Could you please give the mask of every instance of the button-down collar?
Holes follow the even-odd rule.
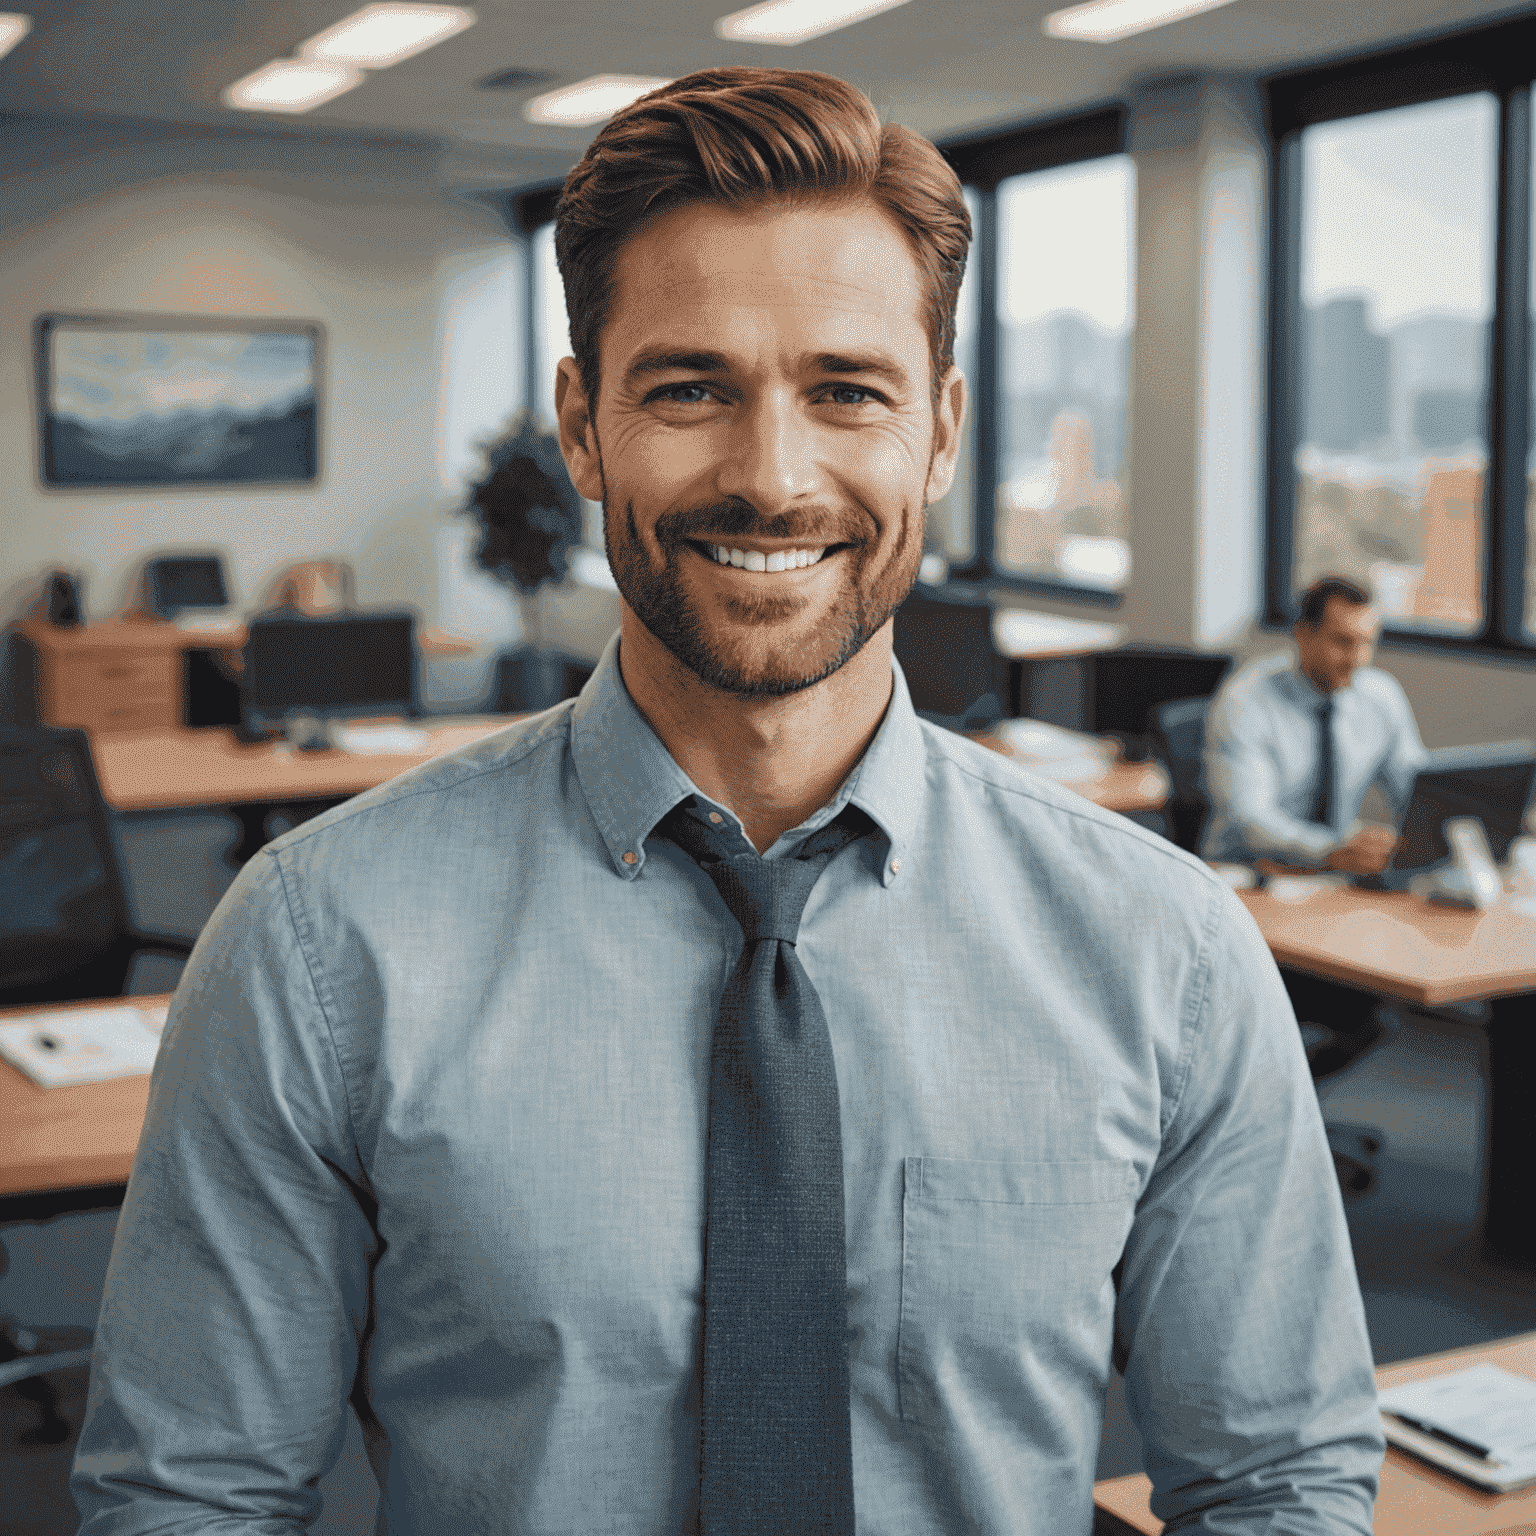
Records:
[[[702,793],[673,758],[628,694],[619,669],[619,636],[613,636],[574,707],[571,719],[572,751],[578,777],[617,874],[631,880],[643,870],[646,858],[645,842],[661,818],[685,797],[693,795],[705,813],[719,812],[727,829],[740,833],[740,821],[730,810]],[[885,716],[868,749],[831,800],[768,849],[768,857],[785,853],[852,803],[870,815],[885,833],[890,845],[882,862],[881,882],[887,887],[908,864],[907,853],[921,811],[925,752],[920,729],[900,667],[893,659],[893,689]]]

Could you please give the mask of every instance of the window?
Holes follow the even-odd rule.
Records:
[[[1536,639],[1531,524],[1536,515],[1536,458],[1531,454],[1532,178],[1531,84],[1536,30],[1528,21],[1268,82],[1276,155],[1271,402],[1269,620],[1288,625],[1307,584],[1329,572],[1365,579],[1376,589],[1389,631],[1433,643],[1525,651]]]
[[[1118,156],[1008,177],[997,188],[998,462],[994,555],[1000,569],[1113,590],[1123,587],[1130,573],[1125,467],[1133,305],[1135,173],[1129,156]]]

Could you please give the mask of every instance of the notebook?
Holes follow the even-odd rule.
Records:
[[[1377,1395],[1384,1431],[1389,1442],[1470,1482],[1500,1493],[1536,1484],[1536,1383],[1486,1363],[1462,1371],[1383,1390]]]
[[[148,1073],[152,1069],[167,1011],[165,1003],[155,1004],[125,1004],[117,1007],[60,1009],[30,1014],[23,1019],[0,1024],[0,1055],[43,1088],[65,1087]]]

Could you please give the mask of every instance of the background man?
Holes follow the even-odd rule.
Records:
[[[87,1533],[300,1530],[354,1404],[395,1533],[1086,1532],[1107,1373],[1121,1365],[1164,1516],[1214,1531],[1367,1532],[1382,1447],[1367,1342],[1333,1170],[1286,999],[1255,928],[1219,880],[1169,845],[915,716],[891,652],[890,615],[916,578],[926,504],[951,483],[966,394],[951,351],[969,227],[959,185],[937,153],[831,77],[739,68],[680,79],[609,122],[566,183],[556,233],[574,341],[557,386],[563,450],[578,488],[601,501],[623,623],[581,697],[313,820],[251,862],[204,935],[175,1001],[113,1258],[76,1481]]]
[[[1205,775],[1212,811],[1201,849],[1207,860],[1272,863],[1376,875],[1385,867],[1397,839],[1392,827],[1356,824],[1367,789],[1379,784],[1400,820],[1425,754],[1408,701],[1396,679],[1369,664],[1382,621],[1369,589],[1341,577],[1325,577],[1307,589],[1294,630],[1295,654],[1268,655],[1233,673],[1216,695],[1207,718]]]

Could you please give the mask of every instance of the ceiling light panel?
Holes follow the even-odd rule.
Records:
[[[477,19],[473,11],[457,6],[384,0],[366,6],[308,40],[299,50],[306,59],[324,60],[375,69],[387,68],[427,49],[472,26]]]
[[[225,88],[220,96],[226,105],[243,110],[303,114],[359,85],[365,76],[361,70],[351,65],[324,61],[278,59]]]
[[[715,25],[717,35],[727,40],[775,44],[789,46],[849,26],[905,4],[908,0],[766,0],[762,3],[720,18]]]
[[[0,57],[2,57],[18,44],[30,31],[32,24],[32,17],[17,13],[0,13]]]
[[[1051,37],[1100,42],[1112,42],[1222,7],[1232,0],[1088,0],[1084,3],[1051,13],[1042,20],[1042,32]]]
[[[650,91],[670,83],[667,79],[626,75],[602,74],[533,98],[524,107],[524,117],[531,123],[567,126],[588,126],[605,120]]]

